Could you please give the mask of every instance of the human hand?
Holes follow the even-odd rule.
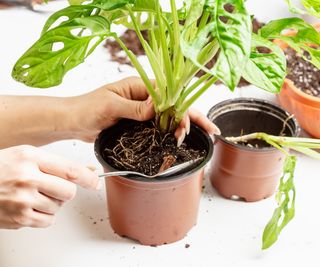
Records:
[[[214,124],[208,118],[198,111],[194,109],[189,109],[180,123],[176,131],[175,132],[175,136],[177,140],[177,146],[179,147],[182,143],[187,135],[189,134],[190,130],[190,121],[191,121],[197,125],[205,130],[209,135],[213,136],[214,134],[219,135],[221,134],[220,129]]]
[[[76,122],[77,128],[74,132],[78,133],[77,138],[85,141],[92,142],[100,131],[113,125],[121,118],[126,118],[141,121],[148,120],[154,117],[155,113],[151,99],[142,80],[136,77],[131,77],[104,86],[94,91],[87,94],[71,98],[71,103],[67,104],[74,117],[79,118]],[[190,130],[190,120],[205,130],[210,134],[220,134],[219,129],[208,119],[198,111],[190,109],[184,117],[175,133],[179,146]]]
[[[43,151],[35,147],[23,145],[0,150],[0,228],[15,229],[23,227],[47,227],[53,223],[54,216],[62,205],[75,197],[77,184],[89,189],[97,189],[99,180],[96,174],[88,169],[79,165]]]
[[[140,78],[134,77],[130,77],[117,82],[105,85],[90,93],[83,95],[70,98],[67,104],[71,109],[72,114],[76,121],[72,124],[77,125],[74,131],[78,139],[89,142],[93,142],[100,131],[113,125],[122,118],[132,119],[139,121],[144,121],[153,118],[155,114],[151,98],[150,98],[143,82]]]

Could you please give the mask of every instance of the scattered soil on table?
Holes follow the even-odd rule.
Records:
[[[124,43],[128,49],[132,51],[134,54],[138,56],[145,55],[145,52],[139,40],[139,39],[134,30],[128,29],[123,34],[120,38]],[[121,47],[115,40],[107,39],[104,46],[108,49],[111,55],[111,59],[114,61],[118,62],[120,64],[126,64],[132,66],[132,65],[129,59],[126,55],[119,55],[121,51],[123,51]],[[148,39],[148,34],[146,30],[141,31],[141,32],[143,36],[147,41]]]
[[[320,70],[311,63],[306,60],[300,55],[295,52],[292,48],[286,48],[285,52],[287,60],[287,66],[289,71],[287,77],[288,79],[292,80],[296,87],[305,93],[312,96],[316,97],[320,97]],[[305,51],[304,56],[310,60],[310,55]]]
[[[128,49],[132,51],[135,55],[140,56],[145,54],[144,50],[134,30],[128,29],[124,33],[120,38],[124,43]],[[120,53],[122,49],[118,43],[114,40],[107,39],[104,46],[108,49],[111,55],[111,60],[118,62],[120,64],[126,64],[132,66],[130,61],[127,56]],[[256,19],[253,19],[252,24],[253,32],[257,33],[260,28],[266,24],[260,22]],[[211,61],[207,63],[206,67],[210,69],[215,63],[217,59],[216,55]],[[238,87],[246,86],[250,84],[245,79],[241,78],[240,83],[239,81]],[[144,38],[148,41],[148,34],[146,30],[141,31]],[[200,77],[206,73],[201,70],[195,76]],[[217,83],[222,83],[218,81]],[[230,12],[232,11],[230,8]]]
[[[106,157],[109,164],[120,170],[127,170],[140,172],[149,175],[157,174],[160,170],[164,170],[170,167],[193,159],[204,158],[206,155],[206,151],[200,151],[192,148],[189,144],[184,143],[179,147],[176,146],[177,142],[173,134],[170,133],[163,135],[155,128],[153,124],[140,123],[128,131],[115,138],[117,140],[114,147],[105,149]]]

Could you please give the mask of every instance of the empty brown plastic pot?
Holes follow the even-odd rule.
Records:
[[[197,222],[198,207],[202,189],[203,169],[210,159],[213,151],[213,144],[211,139],[205,132],[193,124],[190,133],[186,138],[186,142],[194,142],[194,148],[207,150],[207,157],[199,164],[172,176],[159,178],[150,179],[138,177],[125,177],[115,176],[106,178],[107,204],[111,226],[117,234],[139,241],[142,245],[160,245],[174,242],[183,238],[187,233]],[[95,142],[95,152],[98,159],[106,171],[116,170],[107,163],[104,153],[105,148],[110,146],[111,142],[114,142],[115,136],[129,128],[132,128],[136,122],[128,120],[122,120],[116,125],[101,132]]]
[[[288,119],[290,114],[281,108],[267,101],[249,98],[236,98],[238,99],[228,100],[220,103],[211,108],[208,114],[208,118],[216,124],[221,130],[221,136],[216,136],[215,147],[211,167],[210,179],[212,184],[221,195],[227,198],[236,199],[243,199],[249,202],[257,201],[269,197],[274,193],[282,172],[284,156],[282,152],[272,147],[264,146],[261,142],[258,147],[250,147],[245,145],[237,144],[227,141],[225,137],[237,136],[257,132],[264,132],[269,134],[278,135],[282,132],[287,136],[297,136],[299,133],[299,127],[296,120],[293,118]]]

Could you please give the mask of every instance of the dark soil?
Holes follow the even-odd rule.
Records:
[[[105,148],[106,158],[109,164],[120,170],[127,170],[140,172],[149,175],[157,174],[160,170],[164,170],[170,167],[193,159],[204,158],[206,155],[206,151],[201,151],[194,149],[188,144],[184,143],[179,147],[176,146],[177,142],[173,134],[170,133],[163,136],[154,126],[155,125],[143,122],[133,128],[117,137],[114,147]]]
[[[291,48],[287,48],[285,51],[289,73],[288,72],[287,78],[293,81],[296,87],[305,93],[316,97],[320,97],[320,71],[311,63],[304,59],[299,55]],[[305,51],[304,56],[310,60],[310,55]]]
[[[139,56],[142,55],[146,55],[143,48],[134,30],[127,29],[124,33],[120,38],[124,43],[128,49],[132,51],[135,55]],[[119,63],[119,64],[123,64],[132,65],[129,60],[127,56],[119,55],[119,52],[123,50],[117,42],[113,40],[107,39],[107,40],[104,46],[108,49],[111,55],[111,59]],[[260,28],[266,24],[262,23],[255,19],[253,19],[252,25],[254,33],[257,33]],[[211,69],[217,60],[217,56],[207,63],[206,67]],[[244,79],[242,77],[237,87],[242,87],[250,84]],[[147,31],[142,31],[143,36],[148,42],[148,36]],[[204,76],[204,71],[200,70],[196,75],[198,77]],[[220,83],[219,81],[216,83]]]

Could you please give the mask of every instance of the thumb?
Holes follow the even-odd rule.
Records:
[[[121,109],[122,111],[121,117],[124,118],[131,119],[139,121],[143,121],[148,120],[154,117],[155,114],[153,105],[151,97],[149,96],[147,100],[143,101],[140,101],[130,100],[123,98],[121,100],[123,108]]]

